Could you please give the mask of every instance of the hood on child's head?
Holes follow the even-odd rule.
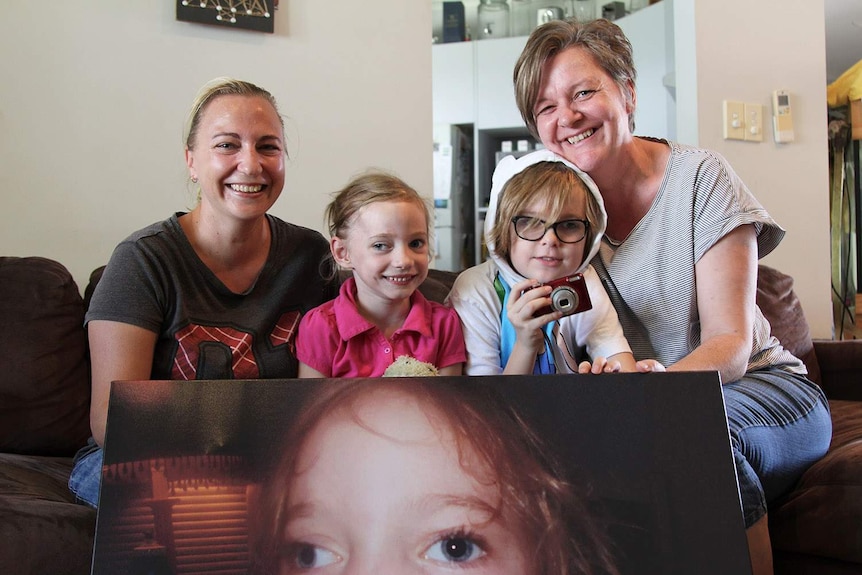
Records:
[[[524,278],[513,269],[506,260],[497,256],[494,246],[489,234],[495,219],[501,192],[509,180],[529,166],[541,162],[560,162],[574,171],[584,183],[586,188],[595,199],[599,209],[599,222],[590,222],[592,233],[592,242],[590,246],[585,246],[585,256],[583,262],[577,271],[582,272],[588,267],[589,263],[598,252],[607,224],[607,216],[602,198],[596,185],[587,173],[582,171],[570,162],[548,150],[542,149],[530,153],[517,158],[513,156],[506,156],[498,164],[493,175],[490,201],[485,218],[484,229],[485,240],[490,256],[496,263],[501,270],[505,278],[510,285]]]

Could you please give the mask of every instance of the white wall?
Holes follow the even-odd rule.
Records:
[[[676,44],[677,64],[689,67],[677,70],[678,138],[723,153],[762,204],[787,232],[782,244],[762,262],[791,275],[815,337],[831,338],[830,261],[827,125],[826,114],[825,21],[823,0],[722,0],[673,0],[677,25]],[[764,104],[766,130],[763,143],[724,140],[722,132],[722,100],[731,100]],[[791,92],[796,140],[790,144],[775,144],[771,131],[771,91],[784,88]],[[696,29],[679,31],[679,23],[693,20]],[[693,54],[697,65],[691,68],[689,61]]]
[[[89,271],[106,262],[114,246],[131,232],[192,204],[183,157],[182,132],[186,114],[199,86],[215,76],[228,75],[256,82],[275,94],[287,123],[290,155],[285,190],[272,213],[293,222],[323,230],[323,212],[329,193],[344,185],[351,176],[371,165],[393,170],[423,193],[431,195],[431,8],[429,3],[398,0],[366,0],[360,3],[283,0],[275,14],[275,34],[233,30],[175,21],[175,0],[138,2],[50,0],[46,2],[6,2],[0,22],[0,224],[0,255],[38,255],[57,259],[69,267],[83,291]]]
[[[0,255],[47,255],[69,266],[82,289],[90,270],[106,261],[115,244],[130,232],[190,205],[180,136],[186,112],[199,85],[217,75],[233,75],[259,83],[276,95],[288,120],[290,151],[286,189],[272,213],[322,231],[322,213],[329,194],[370,164],[393,169],[422,192],[431,194],[431,8],[428,2],[389,0],[332,3],[283,0],[275,16],[275,35],[223,29],[174,21],[174,0],[152,2],[64,1],[7,3],[0,26]],[[678,138],[718,150],[726,156],[767,209],[789,231],[783,243],[765,262],[792,274],[815,337],[831,337],[823,0],[674,0],[674,22],[694,22],[694,27],[675,31]],[[768,103],[770,92],[784,87],[793,93],[797,141],[780,147],[768,134],[763,143],[727,142],[721,138],[721,99]],[[696,63],[680,73],[681,53]],[[781,26],[766,26],[780,13]]]

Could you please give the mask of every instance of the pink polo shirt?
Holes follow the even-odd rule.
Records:
[[[398,356],[407,355],[440,368],[466,362],[466,352],[460,320],[455,311],[438,303],[429,301],[417,290],[410,296],[411,308],[403,325],[388,340],[378,328],[360,315],[356,303],[356,287],[354,278],[349,278],[342,285],[336,298],[311,310],[302,318],[296,340],[296,356],[298,360],[328,377],[379,377]]]

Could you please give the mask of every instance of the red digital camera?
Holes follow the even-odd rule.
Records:
[[[558,310],[565,316],[571,315],[591,309],[592,304],[583,275],[580,273],[556,279],[540,285],[548,285],[553,288],[550,294],[551,304],[540,309],[533,316],[538,317]]]

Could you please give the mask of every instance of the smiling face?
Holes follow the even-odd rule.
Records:
[[[457,442],[443,416],[429,407],[424,407],[415,396],[396,389],[381,389],[329,414],[307,435],[296,461],[296,474],[285,503],[287,521],[281,546],[279,574],[313,571],[325,575],[340,573],[389,574],[444,574],[463,567],[474,574],[529,575],[522,534],[512,526],[506,511],[498,512],[501,495],[489,469],[470,447]]]
[[[252,219],[260,217],[269,210],[281,193],[284,183],[284,151],[283,132],[280,119],[275,109],[265,98],[257,96],[223,95],[209,102],[202,114],[192,147],[185,152],[190,176],[198,181],[201,191],[201,210],[238,219]]]
[[[609,74],[597,64],[594,58],[585,48],[572,47],[561,51],[546,61],[542,70],[542,79],[533,110],[538,134],[545,147],[562,156],[588,173],[593,171],[613,154],[614,149],[633,138],[629,127],[629,114],[633,112],[635,104],[633,86],[623,91]]]
[[[361,305],[368,309],[377,308],[396,302],[405,302],[427,277],[430,255],[428,243],[428,223],[425,210],[414,201],[375,201],[359,209],[351,219],[341,237],[336,236],[331,239],[332,253],[337,263],[344,268],[352,269],[357,287],[357,297]]]

